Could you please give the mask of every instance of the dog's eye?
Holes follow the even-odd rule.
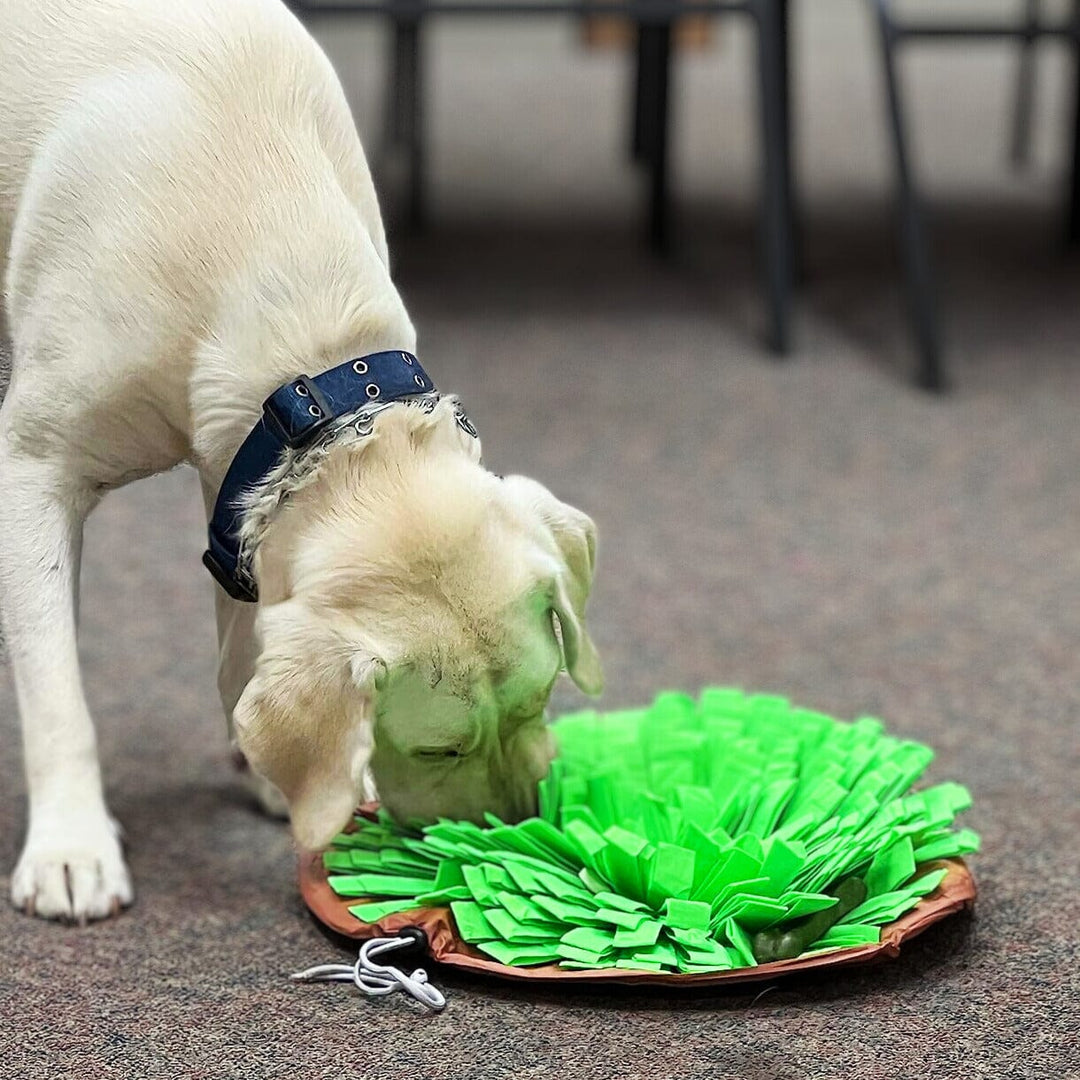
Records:
[[[455,747],[442,748],[425,748],[414,751],[414,756],[422,760],[431,761],[440,761],[457,759],[463,756],[461,750]]]

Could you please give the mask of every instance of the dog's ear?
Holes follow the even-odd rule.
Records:
[[[586,629],[584,619],[584,601],[578,602],[571,597],[571,592],[562,580],[556,582],[554,613],[558,620],[566,669],[578,687],[588,695],[597,696],[602,692],[604,683],[602,669],[598,653],[593,642]]]
[[[598,695],[603,690],[603,676],[599,656],[586,628],[585,611],[595,572],[596,556],[596,526],[589,516],[556,498],[540,483],[522,476],[505,477],[504,484],[538,517],[557,555],[559,564],[554,583],[553,610],[558,621],[566,669],[579,688],[591,695]]]
[[[348,820],[356,805],[371,750],[371,720],[376,687],[386,667],[374,656],[351,653],[327,625],[295,599],[269,606],[259,613],[259,632],[263,644],[252,676],[235,707],[233,717],[238,743],[253,767],[280,789],[288,801],[294,837],[303,850],[319,850]]]

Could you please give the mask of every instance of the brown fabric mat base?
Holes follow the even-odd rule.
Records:
[[[947,867],[948,872],[938,888],[900,919],[882,929],[881,940],[876,944],[833,950],[826,953],[722,972],[689,974],[660,974],[610,969],[591,971],[564,969],[555,964],[530,967],[512,967],[495,962],[459,937],[449,907],[427,908],[393,914],[373,924],[363,924],[348,911],[363,899],[339,897],[329,885],[320,855],[304,855],[298,859],[298,880],[302,897],[314,917],[335,933],[360,940],[393,934],[408,926],[422,929],[428,937],[430,955],[443,965],[498,978],[528,983],[582,984],[702,988],[777,980],[809,972],[820,973],[846,967],[868,965],[898,958],[903,944],[951,914],[973,910],[976,894],[975,880],[962,859],[943,860],[933,868]]]

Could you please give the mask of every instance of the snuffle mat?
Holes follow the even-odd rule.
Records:
[[[446,820],[420,827],[396,822],[375,807],[365,808],[324,853],[300,860],[300,889],[311,912],[330,929],[353,938],[391,935],[409,925],[424,929],[433,958],[449,965],[516,979],[705,984],[774,978],[789,973],[877,961],[897,956],[903,942],[950,914],[974,904],[975,883],[962,857],[979,849],[975,832],[954,826],[956,816],[971,804],[966,788],[951,782],[913,789],[934,756],[926,745],[892,736],[872,717],[848,723],[790,704],[785,698],[710,687],[698,697],[664,692],[647,708],[603,714],[590,711],[564,716],[551,725],[560,751],[538,791],[538,816],[511,826],[490,816],[484,826]]]

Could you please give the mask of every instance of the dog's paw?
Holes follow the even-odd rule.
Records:
[[[43,918],[84,923],[116,914],[133,900],[131,880],[121,849],[118,826],[107,814],[101,813],[82,819],[74,815],[53,821],[38,822],[32,829],[12,876],[11,895],[14,905],[27,913]]]

